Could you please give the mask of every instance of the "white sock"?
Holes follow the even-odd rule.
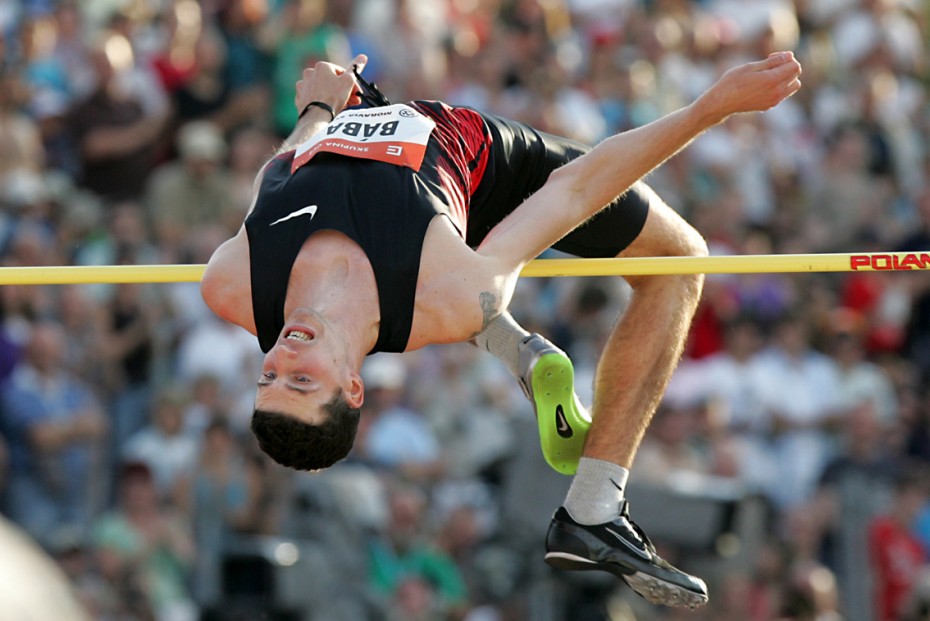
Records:
[[[505,364],[514,377],[519,378],[519,346],[522,340],[531,335],[523,329],[512,317],[509,313],[505,311],[494,319],[484,330],[473,339],[473,343],[481,349],[489,352]]]
[[[591,525],[607,523],[618,517],[624,496],[623,492],[629,476],[629,470],[614,463],[597,459],[582,457],[566,497],[564,505],[571,517],[580,524]]]

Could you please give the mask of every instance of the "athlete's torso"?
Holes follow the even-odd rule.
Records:
[[[293,171],[294,151],[281,155],[266,166],[253,210],[245,222],[248,239],[252,307],[256,332],[263,350],[270,349],[284,324],[285,304],[292,269],[315,231],[338,230],[367,254],[378,287],[381,328],[374,351],[402,351],[407,349],[414,322],[415,305],[425,238],[435,215],[446,215],[462,240],[466,232],[469,199],[486,160],[487,130],[477,113],[466,110],[454,110],[435,102],[417,102],[414,109],[435,121],[418,170],[379,161],[318,152],[309,162]],[[335,128],[348,117],[341,115],[329,127]]]

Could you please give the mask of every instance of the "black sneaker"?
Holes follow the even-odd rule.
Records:
[[[627,502],[623,501],[621,516],[610,522],[597,525],[580,525],[572,518],[564,507],[560,507],[553,516],[547,535],[545,561],[552,567],[567,570],[603,570],[623,578],[636,593],[651,603],[659,605],[694,608],[708,602],[707,587],[701,579],[680,571],[658,556],[653,545],[643,531],[629,519]]]

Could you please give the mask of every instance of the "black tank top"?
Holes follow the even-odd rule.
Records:
[[[464,142],[461,125],[452,126],[445,117],[452,110],[441,104],[417,102],[416,107],[437,121],[419,172],[392,164],[319,152],[309,163],[291,173],[293,152],[284,153],[267,164],[252,213],[244,220],[249,242],[253,313],[260,346],[265,353],[272,348],[285,323],[284,306],[292,265],[305,242],[315,231],[330,229],[345,234],[364,250],[372,266],[378,290],[381,318],[379,336],[373,351],[403,352],[406,348],[412,324],[418,272],[423,242],[430,222],[438,213],[448,215],[464,239],[468,204],[479,154],[483,169],[485,149],[473,149],[474,140]],[[464,111],[471,132],[487,133],[486,128],[475,113]]]

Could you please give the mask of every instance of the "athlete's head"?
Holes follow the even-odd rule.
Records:
[[[262,450],[281,465],[302,470],[315,470],[327,467],[346,456],[352,448],[359,420],[364,391],[362,380],[344,341],[325,318],[310,310],[292,313],[278,340],[265,357],[258,386],[251,426]]]
[[[323,422],[316,424],[307,423],[292,415],[277,412],[255,409],[252,416],[251,427],[261,449],[279,464],[299,470],[317,470],[329,467],[347,456],[353,446],[360,417],[360,410],[352,407],[347,403],[342,392],[338,391],[320,409],[325,415]]]

